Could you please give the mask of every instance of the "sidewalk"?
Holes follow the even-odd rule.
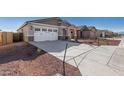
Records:
[[[120,43],[116,51],[110,61],[108,65],[113,68],[117,70],[114,70],[120,75],[124,75],[124,38],[123,38]]]
[[[119,45],[119,47],[123,47],[124,49],[124,37],[123,37]]]
[[[90,53],[85,56],[85,58],[82,57],[83,59],[79,65],[78,67],[81,73],[81,74],[86,76],[87,75],[92,76],[90,75],[95,76],[107,76],[120,75],[124,75],[124,37],[121,41],[120,45],[118,46],[101,46],[98,48],[97,48]],[[76,63],[80,62],[79,61],[79,58],[77,61],[75,58]]]

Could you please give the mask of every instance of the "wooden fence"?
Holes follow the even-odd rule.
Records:
[[[13,33],[13,42],[19,42],[23,41],[23,33]]]
[[[13,33],[11,32],[0,32],[0,45],[4,45],[13,43]]]

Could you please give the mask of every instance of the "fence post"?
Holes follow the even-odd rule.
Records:
[[[63,76],[65,76],[66,75],[65,70],[65,61],[66,53],[68,45],[68,43],[66,43],[65,51],[63,61]]]

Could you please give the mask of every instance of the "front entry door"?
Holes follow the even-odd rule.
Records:
[[[74,31],[71,31],[71,39],[74,39]]]

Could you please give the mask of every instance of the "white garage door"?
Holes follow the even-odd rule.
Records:
[[[34,35],[34,41],[51,41],[58,40],[58,29],[52,28],[35,28]]]

